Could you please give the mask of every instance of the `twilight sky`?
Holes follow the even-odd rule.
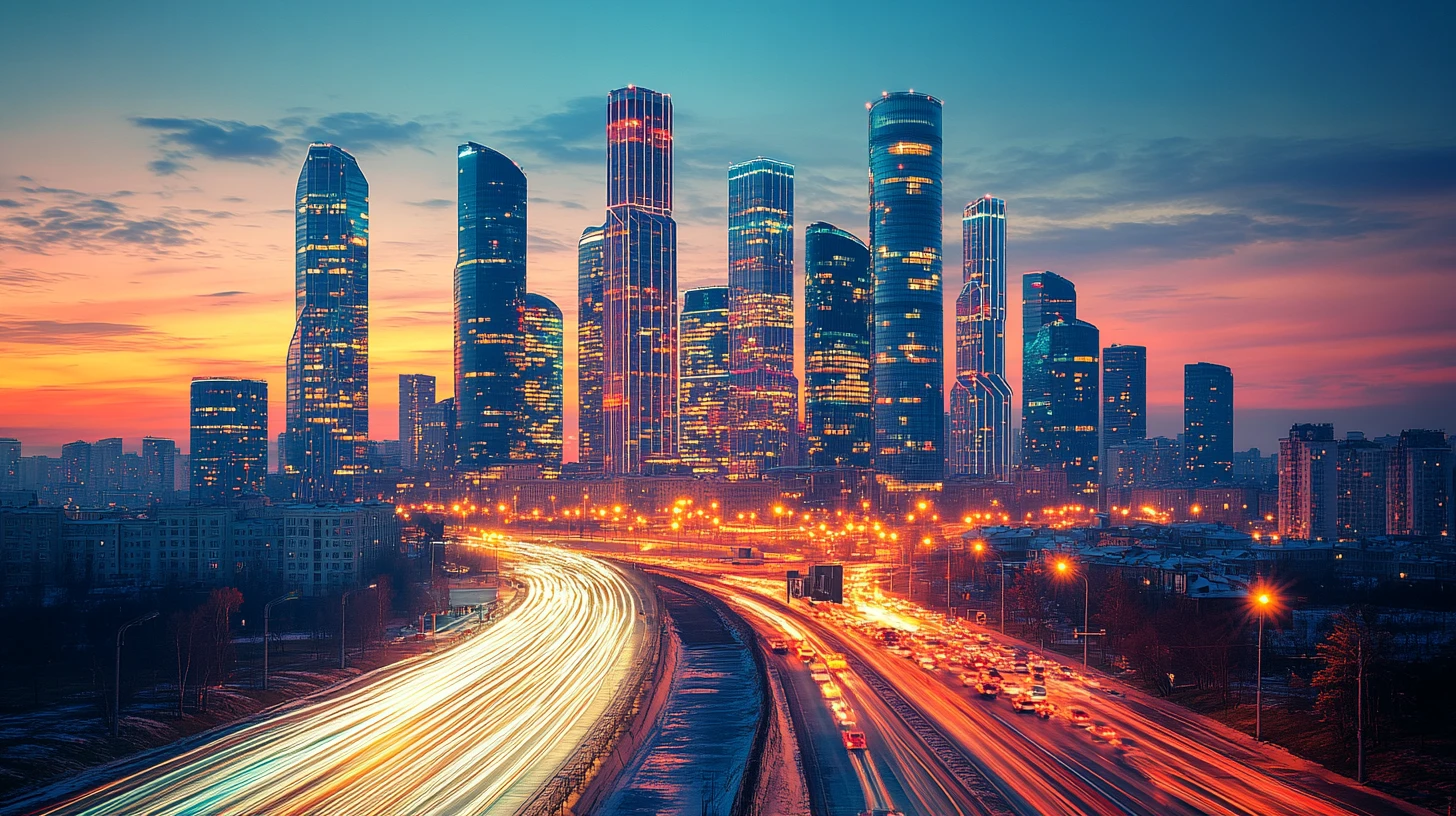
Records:
[[[945,100],[947,341],[960,278],[962,206],[985,192],[1008,199],[1011,381],[1020,386],[1019,273],[1049,268],[1077,282],[1080,316],[1102,328],[1102,341],[1149,346],[1150,432],[1173,435],[1181,429],[1181,365],[1201,360],[1232,366],[1236,382],[1236,446],[1270,448],[1292,421],[1323,421],[1377,435],[1411,427],[1456,428],[1456,13],[1451,3],[976,4],[916,3],[605,4],[449,3],[13,3],[0,25],[0,271],[0,436],[20,436],[28,453],[47,453],[76,438],[165,436],[186,442],[188,379],[199,375],[267,378],[274,434],[283,428],[283,365],[293,320],[292,194],[308,140],[330,140],[355,153],[371,185],[371,437],[396,438],[397,374],[433,373],[450,394],[456,145],[471,138],[516,158],[531,184],[529,287],[556,300],[567,316],[568,459],[575,444],[575,240],[604,210],[604,99],[609,89],[633,83],[672,93],[676,110],[680,288],[726,282],[726,165],[763,154],[797,165],[797,226],[824,219],[866,237],[866,102],[884,90],[915,88]]]

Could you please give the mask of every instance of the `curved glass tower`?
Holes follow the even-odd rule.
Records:
[[[1005,374],[1006,288],[1006,221],[1004,200],[988,195],[967,205],[963,217],[963,283],[956,305],[956,379],[951,392],[951,473],[1003,481],[1011,479],[1011,390]]]
[[[685,292],[680,320],[680,453],[682,461],[696,474],[720,475],[727,473],[729,465],[729,436],[733,426],[729,413],[731,394],[730,364],[729,287],[716,286],[690,289]]]
[[[603,468],[604,422],[602,410],[603,380],[603,302],[605,285],[604,228],[599,226],[585,228],[578,242],[578,436],[578,462],[590,472],[601,472]]]
[[[282,447],[282,471],[295,498],[308,502],[352,499],[354,477],[368,471],[368,183],[353,156],[333,144],[311,144],[296,190],[296,324],[287,359],[286,429]]]
[[[943,431],[944,426],[942,324],[942,101],[913,91],[888,93],[869,106],[870,238],[874,272],[875,338],[875,467],[889,490],[934,489],[942,481],[944,470]]]
[[[520,368],[523,388],[522,411],[520,426],[524,439],[523,461],[540,465],[542,474],[549,479],[559,476],[562,467],[564,390],[564,328],[561,310],[554,302],[539,294],[527,293],[524,300],[524,334]]]
[[[1045,468],[1056,459],[1049,452],[1050,441],[1045,430],[1051,423],[1051,404],[1045,362],[1047,348],[1037,345],[1040,329],[1044,326],[1059,320],[1071,322],[1076,320],[1076,293],[1074,283],[1050,271],[1026,272],[1022,278],[1023,312],[1022,463],[1025,468]]]
[[[731,362],[733,388],[730,475],[733,479],[757,478],[769,469],[787,464],[798,426],[798,383],[794,373],[794,242],[793,238],[794,168],[789,164],[761,157],[728,167],[728,241],[729,323],[732,337]]]
[[[873,364],[873,281],[869,248],[854,235],[825,222],[814,222],[805,229],[805,391],[808,463],[813,466],[871,467],[874,432]]]
[[[678,348],[676,254],[676,224],[672,217],[673,111],[670,96],[630,85],[609,93],[607,116],[607,220],[604,226],[606,279],[603,310],[603,357],[604,471],[614,474],[637,474],[650,462],[671,462],[678,456]]]
[[[519,358],[523,349],[523,318],[526,278],[527,226],[527,181],[518,165],[500,152],[469,141],[458,150],[458,256],[454,271],[455,395],[457,409],[459,466],[465,473],[507,464],[525,451],[525,436],[518,430],[523,404]]]

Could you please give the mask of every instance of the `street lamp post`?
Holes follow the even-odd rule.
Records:
[[[124,633],[129,629],[158,617],[158,611],[152,611],[125,623],[118,629],[116,637],[115,657],[114,700],[112,729],[112,737],[119,736],[120,708],[120,684],[121,650],[124,640]]]
[[[349,596],[377,588],[377,583],[372,583],[366,587],[350,590],[346,590],[341,596],[341,628],[340,651],[340,669],[346,668],[346,654],[345,650],[346,638],[346,604]]]
[[[974,551],[979,554],[991,553],[997,559],[1000,570],[1001,589],[999,609],[1000,615],[1000,631],[1004,636],[1005,630],[1005,606],[1006,574],[1004,557],[999,553],[989,548],[982,542],[978,541],[973,546]]]
[[[1261,741],[1262,689],[1262,649],[1265,613],[1272,600],[1271,594],[1266,591],[1258,594],[1255,599],[1259,622],[1258,627],[1258,637],[1256,663],[1256,710],[1255,733],[1256,741]]]
[[[263,619],[264,619],[263,648],[263,690],[268,690],[269,684],[269,657],[270,647],[269,638],[270,632],[269,623],[271,610],[275,604],[299,599],[301,595],[299,591],[295,590],[272,600],[265,604]]]
[[[1088,649],[1090,633],[1090,583],[1085,574],[1071,572],[1084,581],[1084,625],[1081,636],[1084,648],[1083,664],[1085,668],[1088,664]],[[1059,573],[1068,574],[1070,570],[1070,564],[1064,560],[1057,562],[1056,566]]]

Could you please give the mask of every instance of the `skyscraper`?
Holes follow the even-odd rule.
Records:
[[[794,260],[793,256],[794,166],[761,157],[728,167],[728,240],[729,322],[731,331],[732,415],[730,474],[735,479],[756,478],[768,469],[786,464],[796,433],[798,418],[798,384],[794,372]]]
[[[912,92],[887,93],[869,106],[870,240],[874,268],[876,429],[875,466],[889,490],[938,486],[944,475],[942,313],[942,103],[933,97]]]
[[[1217,484],[1231,482],[1233,471],[1233,377],[1229,367],[1202,362],[1185,365],[1184,428],[1184,455],[1187,477],[1198,484]]]
[[[519,166],[501,153],[469,141],[458,149],[458,256],[454,270],[455,396],[457,409],[459,466],[462,470],[479,472],[494,466],[504,466],[524,452],[525,438],[519,431],[524,398],[519,363],[523,347],[523,315],[526,290],[527,224],[527,181]]]
[[[676,224],[672,217],[673,111],[670,96],[630,85],[608,95],[607,126],[607,214],[604,257],[607,277],[603,310],[603,356],[604,470],[610,473],[636,474],[650,461],[670,461],[677,458],[678,358]]]
[[[523,405],[520,424],[524,439],[524,451],[519,460],[540,465],[544,476],[554,478],[560,475],[563,454],[564,392],[564,328],[561,310],[554,302],[539,294],[527,293],[525,297],[523,350],[521,356],[521,374],[523,390]]]
[[[1377,442],[1365,439],[1363,434],[1350,432],[1346,439],[1337,441],[1337,477],[1336,518],[1338,540],[1351,541],[1387,534],[1387,484],[1391,449]]]
[[[1011,470],[1011,389],[1005,373],[1005,341],[1007,302],[1005,201],[988,195],[967,205],[963,217],[963,282],[956,304],[956,379],[951,392],[951,424],[950,469],[953,474],[1009,481]]]
[[[1050,407],[1043,355],[1045,350],[1035,348],[1041,327],[1058,320],[1069,322],[1076,321],[1076,290],[1072,282],[1050,271],[1024,273],[1022,280],[1022,327],[1023,367],[1021,445],[1021,463],[1025,468],[1044,467],[1048,461],[1042,448],[1047,442],[1040,432],[1032,430],[1049,424],[1047,413]]]
[[[122,490],[123,472],[123,440],[119,438],[104,438],[92,443],[90,461],[91,473],[89,483],[94,497],[101,503],[108,503],[105,494]]]
[[[22,449],[21,441],[13,437],[0,438],[0,490],[20,490],[20,464]]]
[[[142,490],[152,498],[157,499],[170,496],[175,490],[176,468],[178,449],[175,440],[152,437],[144,437],[142,441],[142,451],[143,469]]]
[[[875,418],[873,371],[874,336],[873,271],[868,247],[852,234],[825,222],[814,222],[805,229],[805,290],[806,312],[805,335],[805,400],[808,464],[815,466],[872,467]]]
[[[217,378],[198,378],[191,382],[191,409],[189,459],[191,471],[191,498],[194,503],[215,504],[249,493],[262,493],[268,468],[267,433],[267,382],[260,380]]]
[[[1298,424],[1291,427],[1288,436],[1280,440],[1278,487],[1278,532],[1286,538],[1316,541],[1335,541],[1337,537],[1337,457],[1332,424]]]
[[[1451,536],[1453,502],[1453,451],[1444,432],[1437,430],[1402,430],[1390,457],[1387,484],[1387,526],[1389,535],[1436,536]]]
[[[590,472],[601,472],[603,468],[604,438],[605,429],[602,405],[604,372],[603,363],[603,311],[606,280],[604,227],[597,226],[584,229],[578,244],[578,336],[577,343],[578,365],[578,463]]]
[[[296,325],[288,353],[286,431],[281,464],[294,496],[305,501],[346,499],[352,495],[353,477],[367,471],[368,411],[369,257],[368,184],[353,156],[332,144],[310,144],[296,191]]]
[[[1069,488],[1076,494],[1095,497],[1099,487],[1100,462],[1099,425],[1100,400],[1099,377],[1100,334],[1097,327],[1083,321],[1058,319],[1041,327],[1030,346],[1027,359],[1038,367],[1041,393],[1023,428],[1024,451],[1023,466],[1036,469],[1065,471]]]
[[[417,374],[400,374],[399,379],[399,415],[398,436],[401,447],[401,467],[408,472],[418,469],[423,458],[424,435],[429,413],[435,405],[436,379],[433,375]]]
[[[732,424],[729,407],[731,397],[729,288],[724,286],[687,289],[680,319],[680,458],[694,473],[719,475],[728,473]]]
[[[1147,437],[1147,349],[1142,346],[1115,344],[1103,350],[1103,402],[1102,417],[1104,450],[1124,446]]]
[[[61,445],[61,456],[60,475],[65,494],[70,499],[79,502],[89,501],[89,485],[91,478],[91,444],[84,441],[79,440],[74,442]]]

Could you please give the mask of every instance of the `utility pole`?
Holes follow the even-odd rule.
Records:
[[[1358,631],[1357,652],[1357,772],[1356,779],[1357,783],[1363,784],[1365,777],[1364,769],[1363,710],[1363,683],[1365,667],[1363,656],[1363,644],[1365,637],[1365,629],[1362,621]]]
[[[372,583],[366,587],[350,590],[346,590],[341,596],[341,627],[340,650],[340,669],[346,668],[346,654],[345,649],[347,628],[346,627],[346,604],[347,600],[350,595],[374,589],[377,587],[377,583]]]
[[[115,657],[114,698],[112,729],[112,737],[119,736],[120,706],[121,649],[124,641],[124,634],[128,629],[146,622],[158,617],[158,611],[152,611],[125,623],[118,629],[116,637]]]
[[[272,607],[276,604],[299,599],[301,595],[299,591],[293,590],[265,604],[264,613],[263,658],[263,690],[267,690],[269,686],[269,667],[270,635],[269,620]]]

